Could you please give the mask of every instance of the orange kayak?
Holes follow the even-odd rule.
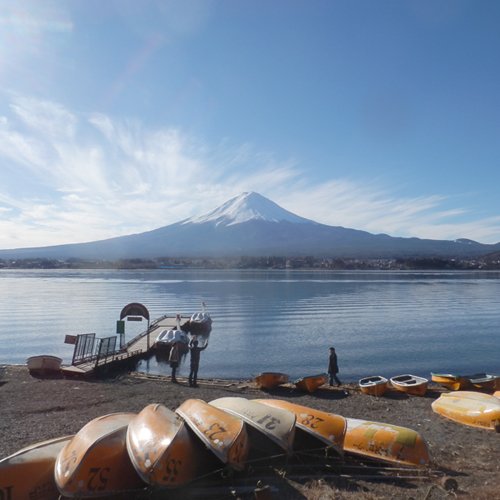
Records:
[[[58,489],[63,496],[85,498],[142,490],[146,486],[137,473],[131,461],[127,451],[126,438],[127,427],[136,414],[118,413],[103,416],[95,419],[84,426],[64,447],[58,455],[55,466],[55,478]]]
[[[127,447],[132,463],[142,480],[149,484],[153,484],[162,487],[178,487],[193,480],[209,471],[208,465],[213,464],[213,468],[220,467],[220,462],[210,453],[196,436],[189,430],[184,421],[173,412],[161,404],[151,404],[144,408],[129,424],[127,432]]]
[[[333,449],[339,455],[343,455],[343,447],[347,423],[344,417],[281,400],[271,399],[259,399],[255,400],[263,405],[290,411],[295,414],[297,430],[301,430],[306,436],[302,441],[309,444],[303,444],[301,448],[308,449],[312,449],[315,447],[314,440],[320,441],[325,446]],[[295,442],[293,448],[298,448]]]
[[[289,379],[288,375],[282,373],[272,372],[263,372],[252,379],[258,387],[264,389],[271,389],[275,388],[280,385],[288,383]]]
[[[322,374],[305,377],[299,379],[294,381],[294,383],[299,390],[305,391],[310,393],[314,392],[321,386],[328,382],[328,374],[324,373]]]
[[[233,468],[240,470],[244,469],[250,446],[247,430],[242,420],[229,413],[198,399],[188,399],[177,408],[176,413],[182,417],[194,432],[219,460]]]
[[[43,500],[57,500],[60,494],[56,486],[54,475],[54,468],[57,457],[62,449],[72,438],[71,436],[46,441],[24,448],[0,461],[0,500],[21,500],[34,499],[43,494]]]

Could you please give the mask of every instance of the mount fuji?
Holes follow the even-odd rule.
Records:
[[[114,260],[129,258],[183,257],[188,258],[215,257],[267,256],[271,255],[289,257],[300,256],[355,258],[436,257],[473,257],[500,251],[500,242],[494,245],[482,244],[466,239],[451,241],[393,237],[383,234],[376,235],[363,231],[321,224],[294,214],[282,208],[275,203],[255,192],[244,193],[209,211],[173,224],[150,231],[93,242],[11,250],[0,250],[0,258],[6,259],[19,258],[44,258],[65,259],[72,258]]]

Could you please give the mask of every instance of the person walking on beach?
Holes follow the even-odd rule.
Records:
[[[200,356],[200,352],[204,350],[208,345],[208,338],[203,347],[198,347],[199,343],[195,335],[189,344],[190,354],[190,363],[189,385],[192,387],[197,387],[197,377],[199,366]]]
[[[179,353],[178,344],[177,342],[172,345],[169,356],[169,362],[172,369],[172,373],[171,378],[172,383],[177,383],[176,376],[176,371],[179,364]]]
[[[330,386],[333,386],[333,381],[337,382],[337,386],[341,386],[341,381],[338,379],[337,374],[339,370],[338,367],[337,357],[334,346],[329,348],[330,352],[328,369],[329,379]]]

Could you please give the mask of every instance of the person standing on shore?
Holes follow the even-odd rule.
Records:
[[[172,345],[169,356],[169,362],[172,369],[172,373],[171,378],[172,383],[177,383],[176,376],[176,371],[179,364],[179,353],[178,344],[177,342]]]
[[[195,335],[189,344],[190,354],[190,362],[191,360],[189,379],[189,385],[192,387],[197,387],[197,377],[199,366],[200,356],[200,352],[204,350],[208,345],[208,338],[202,348],[198,347],[198,341]]]
[[[337,382],[337,386],[341,386],[341,381],[338,379],[337,374],[339,370],[338,367],[337,357],[334,346],[329,348],[330,352],[328,369],[329,379],[330,386],[333,386],[333,381]]]

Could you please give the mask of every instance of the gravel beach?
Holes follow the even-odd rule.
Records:
[[[302,405],[348,417],[382,422],[414,429],[427,441],[433,466],[423,473],[421,479],[374,479],[365,474],[354,476],[334,474],[318,476],[311,470],[310,479],[292,480],[275,470],[275,477],[262,479],[262,484],[272,485],[272,499],[403,499],[426,500],[444,498],[500,499],[500,435],[493,431],[469,427],[446,419],[432,411],[431,404],[445,389],[432,384],[424,397],[410,396],[391,390],[378,399],[361,393],[354,383],[332,388],[325,386],[310,394],[300,392],[291,385],[282,386],[271,392],[260,390],[250,381],[211,380],[200,379],[198,388],[189,387],[186,380],[180,379],[178,384],[171,383],[169,377],[151,376],[135,372],[104,380],[87,380],[56,378],[37,378],[30,376],[26,366],[0,366],[0,457],[4,458],[22,448],[44,440],[74,434],[92,419],[111,413],[122,412],[139,412],[150,403],[160,403],[174,411],[185,399],[197,398],[208,402],[219,397],[236,396],[252,399],[265,397],[283,399]],[[449,492],[450,483],[459,487]],[[236,491],[232,497],[245,498]],[[446,477],[454,479],[445,484]],[[221,494],[218,498],[230,498]]]

